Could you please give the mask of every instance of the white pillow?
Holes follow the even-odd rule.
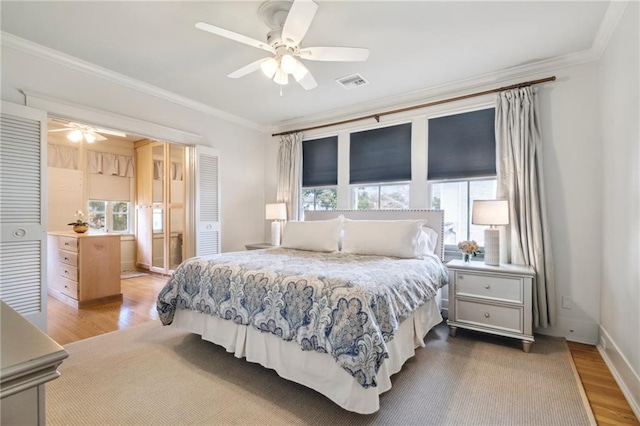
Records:
[[[426,254],[436,254],[435,251],[437,247],[438,235],[436,231],[429,227],[423,226],[419,239],[418,244],[418,253],[421,257]]]
[[[346,253],[387,256],[406,258],[422,258],[422,253],[420,253],[419,240],[425,222],[420,220],[350,220],[346,219],[344,223],[344,235],[342,243],[342,251]]]
[[[334,252],[339,250],[339,241],[344,218],[342,215],[335,219],[315,221],[305,221],[301,222],[295,221],[289,221],[285,227],[282,240],[281,247],[294,249],[324,252]]]

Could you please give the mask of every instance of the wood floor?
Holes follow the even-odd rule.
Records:
[[[128,327],[158,318],[155,306],[156,296],[166,281],[165,277],[149,275],[122,280],[123,301],[85,309],[75,309],[53,298],[48,297],[48,334],[55,340],[62,345]],[[569,342],[569,347],[584,387],[598,425],[640,425],[634,414],[595,346]]]

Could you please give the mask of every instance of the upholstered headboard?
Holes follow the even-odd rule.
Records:
[[[444,247],[443,243],[444,227],[444,210],[325,210],[323,211],[305,211],[304,216],[306,221],[332,219],[342,215],[346,218],[357,220],[425,220],[428,226],[437,231],[439,235],[437,243],[436,250],[441,260],[444,260]]]

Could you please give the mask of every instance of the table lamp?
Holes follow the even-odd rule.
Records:
[[[265,213],[265,218],[268,220],[273,220],[271,227],[271,244],[274,246],[279,246],[280,244],[281,225],[280,220],[286,220],[287,216],[286,211],[286,207],[285,203],[275,203],[273,204],[266,204]]]
[[[500,237],[499,230],[496,226],[509,224],[509,209],[507,200],[476,200],[473,202],[472,219],[472,224],[479,225],[489,225],[490,227],[484,230],[484,235],[485,251],[484,258],[485,264],[495,266],[500,265]]]

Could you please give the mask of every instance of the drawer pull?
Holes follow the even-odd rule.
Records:
[[[486,317],[484,318],[489,318],[490,316],[491,315],[487,312],[485,312],[484,316]]]
[[[66,257],[64,257],[64,260],[66,261],[70,260]]]
[[[64,289],[68,289],[68,286],[67,285],[63,286],[66,288]]]
[[[489,288],[490,290],[490,284],[486,284],[484,288],[488,290]]]

